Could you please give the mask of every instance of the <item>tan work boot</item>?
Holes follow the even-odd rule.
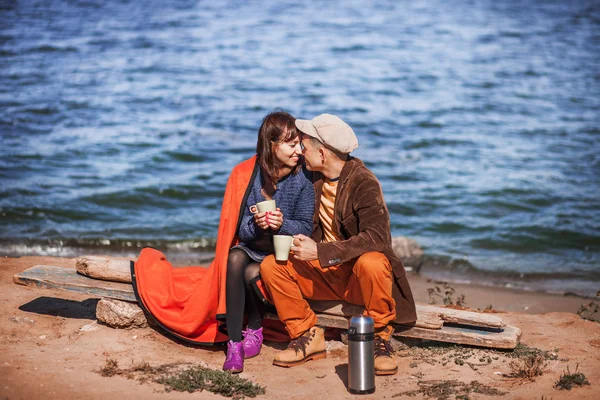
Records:
[[[374,359],[375,375],[392,375],[397,373],[398,367],[390,341],[394,328],[390,325],[388,325],[380,331],[375,333],[374,350]]]
[[[285,367],[293,367],[304,363],[309,360],[314,360],[321,359],[326,357],[324,330],[322,327],[314,326],[303,334],[290,342],[287,349],[280,352],[275,356],[273,363],[275,365]]]

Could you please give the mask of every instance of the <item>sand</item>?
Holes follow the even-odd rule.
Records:
[[[451,349],[436,346],[406,348],[397,352],[399,371],[395,376],[376,377],[376,393],[368,396],[353,396],[346,390],[347,350],[340,342],[328,341],[328,358],[288,369],[272,366],[272,357],[283,345],[267,343],[258,357],[247,361],[242,376],[266,387],[266,394],[258,397],[264,399],[286,399],[407,398],[428,398],[421,394],[411,397],[399,394],[416,389],[430,381],[451,380],[467,383],[476,381],[503,392],[504,399],[600,399],[600,324],[579,318],[575,313],[581,305],[589,303],[591,299],[535,293],[529,293],[470,285],[452,285],[456,290],[456,295],[465,294],[467,307],[485,309],[489,304],[508,323],[522,329],[522,344],[550,352],[542,375],[532,380],[510,377],[510,354],[462,347]],[[210,393],[165,392],[164,386],[151,382],[141,383],[123,376],[103,377],[98,372],[109,359],[116,360],[123,369],[145,361],[153,367],[168,363],[202,363],[219,370],[224,359],[223,350],[188,346],[175,342],[154,329],[116,330],[97,323],[95,319],[95,306],[98,299],[77,293],[20,286],[12,283],[12,275],[38,264],[74,267],[75,259],[45,257],[0,258],[0,399],[56,399],[155,398],[165,399],[220,398]],[[573,372],[578,364],[578,371],[584,373],[591,384],[568,391],[552,388],[567,367]],[[410,280],[416,300],[426,303],[430,300],[426,289],[441,285],[412,274]],[[484,394],[471,393],[469,399],[495,398]]]

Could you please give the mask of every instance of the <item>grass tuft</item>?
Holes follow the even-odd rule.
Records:
[[[477,381],[472,381],[468,384],[454,380],[438,381],[440,380],[435,380],[431,381],[418,381],[419,389],[400,393],[391,396],[393,397],[422,395],[428,398],[435,398],[439,400],[449,400],[453,395],[455,399],[469,399],[469,393],[476,393],[491,396],[502,396],[507,393],[502,392],[495,388],[490,387]]]
[[[104,367],[97,372],[106,377],[111,377],[117,375],[123,376],[129,379],[135,379],[142,384],[151,381],[164,385],[167,392],[173,391],[192,392],[206,390],[227,397],[231,397],[236,400],[248,397],[252,398],[265,393],[265,388],[241,377],[219,370],[213,370],[200,365],[189,367],[183,370],[181,366],[188,363],[180,363],[164,364],[154,368],[148,362],[132,363],[130,368],[119,368],[116,360],[107,359]]]
[[[106,377],[110,377],[119,374],[118,362],[116,360],[112,359],[106,359],[106,362],[104,367],[98,371],[102,376]]]
[[[515,349],[511,352],[505,355],[510,358],[527,359],[533,356],[541,356],[545,360],[558,360],[558,349],[554,349],[552,352],[539,349],[534,347],[530,347],[521,343],[518,343]]]
[[[567,368],[567,372],[563,373],[558,381],[555,383],[554,388],[561,390],[570,390],[574,387],[577,386],[581,387],[585,385],[591,385],[583,373],[577,372],[578,368],[578,364],[574,373],[570,373],[568,365]]]
[[[245,397],[254,397],[265,393],[265,388],[241,377],[223,371],[213,370],[200,366],[196,366],[174,374],[164,375],[155,380],[156,382],[165,385],[168,391],[182,391],[192,392],[205,390],[228,397],[235,399],[241,399]]]
[[[543,356],[539,354],[532,354],[525,358],[526,359],[511,361],[509,365],[512,372],[509,376],[516,378],[523,378],[528,379],[533,381],[537,376],[541,376],[544,372],[544,370],[547,365]]]
[[[430,304],[436,304],[436,298],[440,299],[444,305],[454,305],[459,307],[463,307],[466,303],[464,294],[462,294],[455,299],[454,300],[455,289],[446,282],[435,282],[443,285],[441,286],[436,286],[432,288],[428,288],[428,295],[430,299]]]
[[[481,367],[483,367],[494,364],[507,362],[513,359],[526,360],[533,356],[539,356],[546,360],[558,360],[558,348],[551,352],[520,344],[512,351],[479,348],[462,345],[429,341],[421,341],[411,345],[408,349],[396,351],[399,357],[411,357],[410,366],[415,369],[422,362],[432,365],[439,365],[443,366],[454,364],[460,366],[467,366],[476,371]]]

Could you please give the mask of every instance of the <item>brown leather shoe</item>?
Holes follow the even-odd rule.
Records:
[[[304,363],[307,361],[321,359],[326,357],[325,341],[323,328],[317,326],[313,326],[303,334],[290,342],[287,349],[280,352],[276,355],[273,361],[274,365],[285,367],[293,367]]]
[[[398,367],[390,341],[394,329],[390,324],[375,334],[374,349],[375,355],[374,363],[375,371],[375,375],[392,375],[397,373]]]

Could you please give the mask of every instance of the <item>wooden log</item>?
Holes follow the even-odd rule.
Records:
[[[438,314],[445,323],[449,323],[474,326],[488,328],[501,328],[507,325],[499,316],[471,311],[440,307],[429,305],[417,304],[417,312],[420,318],[420,313],[431,313]]]
[[[122,300],[135,302],[136,300],[131,284],[90,279],[90,278],[77,274],[77,270],[70,268],[64,268],[53,266],[37,265],[13,276],[14,283],[51,289],[58,289],[77,292],[98,297],[107,297]]]
[[[131,283],[130,262],[128,259],[123,259],[94,256],[84,256],[76,259],[76,269],[79,274],[96,279],[119,282]]]
[[[91,256],[90,255],[80,257],[76,260],[78,273],[97,279],[131,283],[131,279],[129,269],[129,260],[121,259],[114,257]],[[407,270],[418,270],[423,262],[424,253],[422,249],[415,240],[405,237],[396,237],[392,239],[392,247],[396,254],[402,261]],[[207,261],[211,261],[214,255],[207,252]]]

